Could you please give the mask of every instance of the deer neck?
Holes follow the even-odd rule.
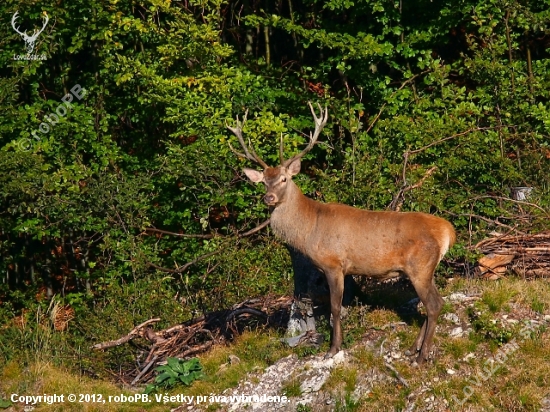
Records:
[[[286,193],[285,200],[274,208],[271,215],[271,225],[272,229],[276,235],[295,248],[299,250],[304,251],[306,240],[310,232],[315,226],[315,218],[317,214],[312,212],[315,202],[305,196],[294,182],[291,182]]]

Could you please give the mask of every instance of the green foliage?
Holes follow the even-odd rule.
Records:
[[[4,400],[0,398],[0,408],[5,409],[6,409],[12,406],[12,403],[10,401],[6,400]]]
[[[359,400],[353,398],[352,393],[346,392],[345,396],[336,400],[335,405],[335,411],[340,412],[353,412],[359,410],[361,404]]]
[[[313,346],[308,346],[302,345],[295,348],[294,351],[299,358],[304,358],[317,355],[326,351],[326,348],[317,347],[312,345]]]
[[[293,378],[288,381],[282,386],[281,391],[285,396],[290,397],[297,397],[301,395],[302,393],[301,386],[301,382],[297,379]]]
[[[403,210],[425,211],[448,218],[459,231],[459,243],[450,254],[452,259],[471,260],[475,257],[469,247],[491,230],[505,230],[518,225],[531,232],[548,228],[550,145],[550,60],[547,47],[549,15],[546,3],[490,0],[396,2],[333,0],[277,2],[190,1],[146,0],[137,3],[76,0],[67,4],[49,0],[37,3],[6,0],[0,7],[4,18],[0,30],[0,317],[7,321],[37,308],[57,293],[75,310],[75,325],[67,344],[77,346],[87,339],[113,339],[156,313],[154,305],[143,303],[148,292],[158,307],[168,307],[162,321],[181,321],[198,311],[222,309],[253,295],[291,293],[291,265],[285,246],[267,230],[238,238],[268,218],[261,187],[246,182],[239,170],[252,166],[232,153],[239,143],[224,127],[249,109],[244,134],[262,158],[274,166],[278,161],[278,141],[282,134],[286,157],[299,152],[313,127],[306,101],[327,105],[331,116],[318,145],[304,158],[303,173],[295,179],[306,194],[322,201],[336,201],[367,209],[385,209],[396,199]],[[21,28],[31,34],[46,11],[51,22],[38,38],[34,52],[47,60],[20,60],[13,57],[24,53],[24,43],[8,21],[19,10]],[[120,364],[129,354],[119,347],[99,362],[97,353],[82,361],[89,367]],[[511,186],[534,187],[529,203],[509,199]],[[75,85],[87,91],[77,98]],[[100,325],[100,314],[113,322]],[[66,96],[73,96],[70,106],[63,104]]]
[[[547,307],[547,304],[543,301],[541,300],[539,296],[534,296],[531,303],[531,309],[536,312],[543,313],[544,313]]]
[[[483,339],[497,346],[501,346],[510,341],[514,334],[512,329],[490,316],[490,312],[482,312],[472,307],[468,309],[468,315],[473,328],[478,335]]]
[[[478,305],[484,309],[489,309],[490,312],[494,314],[502,310],[509,311],[509,306],[504,304],[509,301],[517,292],[512,291],[508,290],[499,283],[497,283],[492,290],[486,292],[481,296],[481,301]]]
[[[194,358],[185,361],[181,359],[169,357],[167,360],[167,364],[160,366],[155,369],[160,374],[156,376],[154,383],[146,386],[145,393],[147,394],[160,389],[169,389],[181,384],[188,386],[194,381],[199,379],[203,376],[202,371],[202,366],[198,358]]]

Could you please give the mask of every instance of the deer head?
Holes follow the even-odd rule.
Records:
[[[315,128],[314,132],[310,134],[309,142],[306,148],[296,155],[284,161],[283,150],[283,141],[281,136],[279,151],[281,165],[276,167],[269,167],[256,153],[251,144],[247,145],[244,141],[242,134],[242,130],[246,121],[247,111],[243,117],[242,123],[237,116],[235,127],[225,126],[236,136],[245,153],[236,152],[230,145],[231,149],[237,156],[248,159],[262,166],[265,170],[259,171],[245,167],[243,171],[250,180],[255,183],[263,182],[265,184],[267,193],[264,197],[264,201],[267,205],[275,207],[284,202],[289,191],[288,187],[295,187],[295,184],[291,180],[293,176],[299,173],[301,165],[301,158],[311,150],[315,144],[328,119],[328,111],[325,107],[324,111],[319,103],[318,106],[321,113],[318,118],[312,105],[310,102],[307,102],[313,116],[315,124]]]
[[[17,33],[22,36],[23,40],[25,41],[28,54],[32,53],[34,49],[36,40],[45,28],[48,23],[49,18],[46,12],[43,13],[43,20],[44,20],[42,28],[39,30],[36,28],[31,36],[27,35],[26,31],[22,33],[16,26],[16,21],[18,17],[18,11],[16,11],[11,20],[12,26]]]

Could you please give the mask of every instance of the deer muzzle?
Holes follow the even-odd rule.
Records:
[[[264,202],[269,206],[274,206],[278,203],[278,199],[276,195],[272,193],[267,193],[264,197]]]

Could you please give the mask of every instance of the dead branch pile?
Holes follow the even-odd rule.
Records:
[[[475,249],[485,254],[478,262],[479,273],[485,277],[493,280],[503,276],[508,270],[524,278],[550,277],[550,231],[537,234],[531,235],[499,235],[483,240],[476,245]]]
[[[257,327],[261,325],[275,327],[286,327],[293,298],[285,296],[279,297],[268,296],[260,299],[251,299],[235,305],[230,309],[209,313],[178,325],[159,331],[154,331],[149,325],[159,322],[160,318],[150,319],[137,326],[126,335],[116,340],[96,344],[92,348],[96,350],[102,350],[124,344],[136,338],[142,338],[139,343],[146,341],[145,345],[135,344],[138,348],[135,368],[121,373],[118,377],[126,384],[134,385],[147,382],[154,378],[154,370],[156,366],[165,362],[168,357],[173,357],[185,359],[206,351],[215,344],[220,344],[230,340],[248,327]]]

